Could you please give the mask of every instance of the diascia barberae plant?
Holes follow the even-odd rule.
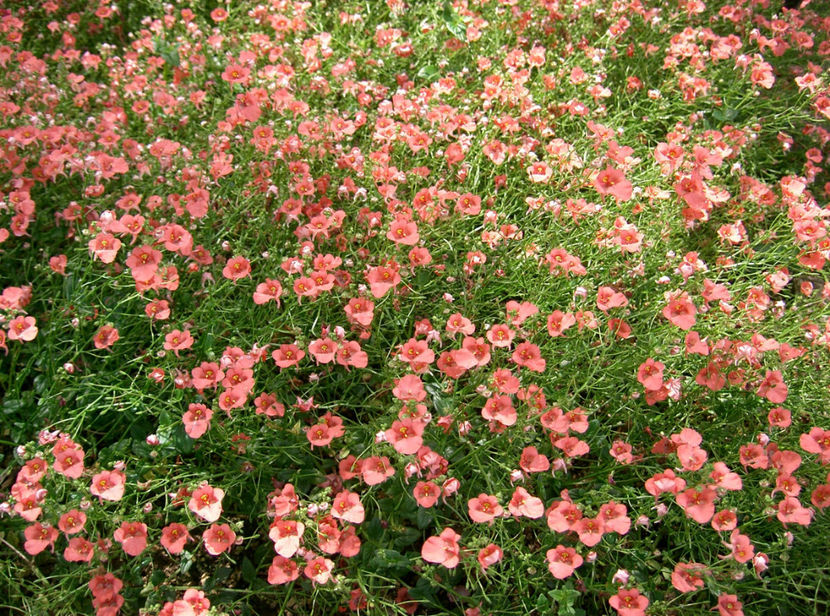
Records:
[[[7,614],[199,616],[274,614],[642,615],[802,615],[830,613],[830,357],[828,155],[830,136],[830,8],[825,2],[765,0],[432,0],[195,3],[13,1],[0,7],[0,448],[0,608]]]

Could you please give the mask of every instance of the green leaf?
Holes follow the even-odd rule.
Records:
[[[411,560],[396,550],[388,549],[378,549],[368,563],[368,567],[378,572],[382,572],[394,575],[401,575],[407,572],[411,565]]]
[[[416,522],[419,529],[423,530],[431,526],[434,522],[434,517],[431,511],[425,508],[419,507],[416,516]]]
[[[256,580],[256,568],[248,557],[244,557],[241,564],[241,570],[242,578],[250,585],[254,584]]]
[[[430,82],[434,80],[441,74],[439,69],[436,66],[428,65],[423,67],[418,71],[417,76],[418,78],[423,79]]]

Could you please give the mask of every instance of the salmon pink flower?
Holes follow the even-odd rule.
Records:
[[[173,351],[176,356],[179,357],[179,351],[188,349],[192,347],[194,340],[188,329],[183,331],[175,329],[165,335],[164,350]]]
[[[78,537],[69,540],[69,542],[63,553],[64,559],[68,562],[90,562],[94,556],[94,544],[84,538]]]
[[[707,485],[698,490],[690,488],[678,494],[676,498],[678,505],[681,506],[688,517],[702,524],[708,523],[714,515],[714,501],[716,497],[716,491]]]
[[[635,589],[625,590],[627,589],[621,589],[609,599],[609,603],[617,612],[619,616],[645,616],[645,610],[649,604],[648,598],[640,594],[639,590]]]
[[[272,352],[272,359],[275,361],[276,365],[282,369],[297,365],[299,362],[305,355],[305,351],[301,350],[296,344],[281,344],[279,348]]]
[[[234,543],[236,539],[236,535],[228,524],[212,524],[203,532],[203,538],[205,547],[209,554],[215,556],[228,550]]]
[[[441,493],[441,488],[431,481],[419,481],[414,488],[413,495],[418,505],[425,508],[429,508],[435,505]]]
[[[195,403],[191,403],[182,418],[186,434],[191,438],[196,439],[202,436],[209,429],[213,411],[204,404]]]
[[[163,528],[160,541],[162,546],[169,551],[171,555],[176,555],[182,552],[187,541],[193,540],[190,535],[186,526],[180,523],[171,523]]]
[[[570,312],[564,313],[560,310],[556,310],[547,317],[547,331],[551,337],[557,337],[562,336],[565,331],[576,324],[576,319],[574,314]]]
[[[725,545],[731,549],[731,555],[738,563],[744,563],[753,559],[754,555],[754,547],[749,537],[740,533],[738,529],[734,529],[730,536],[730,543]]]
[[[325,364],[333,362],[338,349],[337,343],[328,337],[324,337],[326,338],[313,340],[308,346],[308,351],[314,357],[316,364]]]
[[[55,457],[54,470],[70,479],[76,479],[80,477],[84,470],[84,465],[83,461],[84,453],[82,449],[78,447],[71,447],[58,452],[54,452]]]
[[[276,302],[278,307],[281,305],[280,300],[283,290],[281,283],[277,280],[273,279],[267,279],[258,285],[253,295],[253,300],[255,304],[260,305],[264,304],[272,300]]]
[[[152,281],[158,269],[162,256],[161,252],[152,248],[151,246],[144,245],[135,248],[126,260],[126,264],[130,269],[132,275],[136,282],[145,283]]]
[[[101,260],[105,264],[113,263],[122,244],[121,241],[116,238],[111,234],[102,232],[88,242],[89,251],[94,254],[94,258]]]
[[[54,543],[59,535],[58,530],[53,527],[36,522],[27,527],[24,532],[25,541],[24,544],[24,550],[29,554],[34,556],[45,550],[47,547],[53,549]]]
[[[372,322],[374,315],[374,302],[363,298],[352,298],[344,308],[347,318],[350,322],[367,328]]]
[[[124,552],[130,556],[136,556],[143,552],[147,544],[147,527],[145,523],[124,521],[114,534],[114,539],[122,545]]]
[[[556,548],[550,549],[546,552],[546,556],[548,563],[548,569],[555,578],[560,579],[566,579],[574,573],[575,569],[581,566],[584,562],[582,557],[578,554],[574,548],[558,545]]]
[[[316,584],[326,584],[332,577],[331,572],[334,567],[334,563],[330,560],[323,557],[316,557],[308,562],[303,571],[304,575]]]
[[[474,333],[475,329],[475,325],[460,313],[453,313],[448,319],[446,325],[446,331],[454,334],[458,332],[463,332],[467,337]]]
[[[727,532],[733,530],[737,527],[737,517],[734,511],[727,509],[716,512],[711,521],[711,524],[714,529],[719,532]]]
[[[354,341],[343,341],[337,351],[335,358],[336,363],[343,366],[359,368],[365,368],[368,364],[368,354],[363,350],[358,342]]]
[[[580,542],[588,547],[592,547],[596,545],[600,542],[605,531],[601,517],[591,518],[583,517],[570,526],[570,530],[577,533]]]
[[[545,371],[546,365],[545,359],[541,356],[541,352],[538,346],[529,342],[525,341],[516,346],[511,358],[516,364],[534,372],[541,373]]]
[[[524,448],[521,455],[519,464],[522,470],[526,473],[535,473],[548,471],[550,467],[550,463],[547,457],[542,454],[540,454],[536,448],[532,446],[529,446]]]
[[[76,509],[72,509],[61,516],[58,525],[59,529],[68,536],[69,535],[76,534],[82,531],[87,519],[86,514]]]
[[[215,522],[221,516],[222,510],[221,502],[224,497],[224,491],[218,488],[214,488],[206,483],[202,483],[191,495],[188,505],[189,510],[201,519],[207,522]]]
[[[515,424],[517,420],[517,412],[509,395],[495,395],[488,399],[481,411],[482,417],[489,421],[495,421],[505,426],[511,426]]]
[[[624,535],[628,533],[631,525],[631,521],[627,515],[627,510],[626,505],[610,501],[600,506],[598,517],[602,524],[603,532],[608,533],[615,532],[620,535]]]
[[[247,85],[249,81],[251,72],[250,69],[240,64],[234,63],[227,66],[221,75],[222,79],[232,85],[237,84]]]
[[[331,443],[334,437],[327,425],[323,423],[306,428],[306,436],[313,449],[315,447],[323,447]]]
[[[633,191],[632,184],[626,178],[624,173],[618,169],[612,167],[608,167],[600,172],[597,176],[594,182],[594,186],[601,195],[612,195],[618,203],[627,201],[631,198]]]
[[[299,567],[296,562],[277,554],[273,559],[268,571],[268,583],[272,585],[280,585],[289,583],[295,580],[299,577]]]
[[[422,402],[426,397],[426,393],[421,380],[417,375],[412,374],[408,374],[396,381],[392,393],[398,399],[404,401],[410,401]]]
[[[298,551],[305,528],[305,524],[291,520],[281,520],[277,519],[271,526],[269,533],[269,537],[274,543],[274,549],[277,554],[286,558],[290,558]]]
[[[398,217],[395,221],[391,223],[390,228],[386,235],[388,239],[399,244],[413,246],[418,243],[420,238],[416,223],[409,219],[404,217]]]
[[[421,552],[422,557],[425,561],[442,565],[450,569],[455,568],[459,563],[460,547],[458,543],[461,536],[450,528],[446,528],[437,536],[431,536],[424,542]]]
[[[395,470],[386,456],[377,457],[373,456],[363,461],[361,465],[361,476],[364,482],[368,485],[377,485],[382,483],[395,474]]]
[[[680,562],[675,565],[674,571],[671,576],[671,582],[674,588],[682,593],[692,592],[704,586],[703,574],[707,573],[707,569],[704,565],[694,562],[686,563]]]
[[[391,443],[397,452],[404,455],[409,455],[414,454],[419,450],[423,443],[422,435],[424,429],[424,425],[420,420],[406,419],[394,421],[389,429],[385,431],[386,440]]]
[[[250,262],[245,257],[237,256],[228,260],[222,272],[223,276],[227,279],[234,281],[250,276],[251,269]]]
[[[30,316],[18,316],[10,321],[8,327],[8,336],[9,340],[19,340],[22,342],[28,342],[33,340],[38,334],[38,330],[35,318]]]
[[[668,304],[662,311],[663,316],[673,324],[678,327],[684,330],[688,330],[695,324],[696,320],[695,316],[696,312],[695,305],[690,301],[686,292],[681,292],[673,295],[669,300]]]
[[[802,449],[806,452],[819,455],[819,461],[823,464],[830,464],[830,430],[825,430],[818,427],[814,427],[807,433],[801,434],[799,442]]]
[[[90,488],[91,494],[99,497],[99,500],[118,501],[122,498],[124,491],[126,478],[123,472],[116,470],[111,471],[103,471],[93,476]]]
[[[719,616],[744,616],[742,608],[742,604],[735,595],[724,594],[719,596],[717,607],[719,612]]]
[[[523,487],[519,486],[515,490],[508,507],[511,514],[516,517],[526,517],[532,519],[536,519],[541,518],[544,514],[545,507],[541,499],[532,495]]]
[[[622,293],[608,286],[603,286],[598,289],[596,302],[599,309],[606,312],[614,308],[624,307],[628,305],[628,298]]]
[[[494,496],[483,493],[478,496],[468,501],[468,513],[473,522],[480,523],[491,523],[496,517],[500,517],[503,513],[503,509]]]
[[[388,266],[381,266],[370,268],[368,272],[365,276],[366,280],[369,285],[370,291],[376,299],[383,297],[389,290],[396,286],[402,281],[396,264],[392,264]]]
[[[778,504],[778,512],[776,517],[785,525],[793,523],[798,525],[807,526],[811,523],[814,512],[810,509],[803,507],[798,499],[793,496],[788,496]]]
[[[501,348],[506,348],[510,346],[515,336],[515,332],[505,324],[497,324],[489,329],[486,335],[487,338],[494,347]]]
[[[334,500],[331,514],[334,518],[355,524],[359,524],[363,522],[365,517],[365,511],[358,494],[345,490],[338,493]]]
[[[756,393],[760,396],[765,398],[773,403],[779,404],[785,401],[788,393],[788,389],[779,370],[772,371],[768,370]]]
[[[491,543],[483,548],[478,552],[477,559],[482,568],[484,572],[491,566],[501,561],[503,557],[503,550],[498,545]]]
[[[120,338],[118,330],[114,327],[110,325],[103,325],[94,336],[94,346],[98,349],[105,349],[110,347]]]
[[[663,385],[663,372],[666,365],[649,357],[645,362],[640,365],[638,370],[637,377],[638,380],[646,390],[659,390]]]

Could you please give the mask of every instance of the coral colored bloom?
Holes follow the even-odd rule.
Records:
[[[221,502],[224,496],[224,491],[218,488],[214,488],[205,483],[196,489],[192,494],[187,507],[199,518],[207,522],[215,522],[221,516],[222,510]]]
[[[38,554],[48,547],[53,548],[54,542],[59,536],[58,530],[53,527],[36,522],[25,529],[24,534],[25,539],[24,546],[24,550],[29,554],[33,556]]]
[[[678,562],[675,566],[674,570],[671,576],[671,582],[674,588],[682,593],[691,592],[703,587],[704,585],[703,574],[707,573],[706,567],[702,564],[693,562],[687,563]]]
[[[477,556],[478,561],[484,571],[491,566],[501,561],[503,557],[503,550],[498,545],[491,543],[480,550]]]
[[[442,565],[450,569],[455,568],[459,563],[460,547],[457,541],[462,537],[450,528],[446,528],[437,536],[431,536],[424,542],[421,552],[422,557],[425,561]]]
[[[697,322],[695,317],[696,311],[695,305],[688,299],[688,296],[684,291],[672,299],[670,299],[668,304],[662,311],[663,316],[673,324],[678,327],[684,330],[689,330]]]
[[[627,180],[624,173],[618,169],[608,167],[600,172],[597,176],[594,182],[594,186],[601,195],[611,194],[618,202],[624,202],[630,199],[633,192],[633,188],[631,182]]]
[[[294,561],[280,555],[275,556],[269,569],[267,579],[269,584],[276,585],[286,584],[295,580],[299,577],[299,565]]]
[[[94,346],[98,349],[105,349],[111,347],[119,338],[119,332],[115,327],[108,325],[103,325],[94,336]]]
[[[182,552],[187,541],[193,540],[184,524],[178,523],[171,523],[163,528],[160,541],[162,546],[169,551],[172,555],[176,555]]]
[[[236,281],[249,276],[251,271],[250,262],[245,257],[239,256],[229,259],[222,271],[223,276],[229,280]]]
[[[280,297],[283,292],[282,284],[277,280],[271,279],[267,279],[258,285],[253,295],[253,300],[255,304],[260,305],[264,304],[272,300],[276,302],[278,307],[280,306]]]
[[[301,350],[296,344],[282,344],[278,349],[272,352],[272,358],[278,367],[282,368],[282,369],[297,365],[301,359],[305,356],[305,351]]]
[[[491,523],[496,517],[500,517],[503,513],[503,509],[494,496],[482,493],[478,497],[468,500],[468,513],[473,522],[482,523]]]
[[[645,362],[640,365],[637,374],[637,378],[646,390],[659,390],[663,385],[663,377],[665,365],[658,361],[648,358]]]
[[[565,579],[573,574],[576,568],[580,567],[583,563],[583,558],[578,554],[574,548],[559,545],[555,548],[551,549],[546,552],[546,556],[548,563],[548,569],[555,578],[560,579]]]
[[[389,429],[385,431],[387,441],[392,444],[396,451],[401,454],[408,455],[414,454],[420,449],[423,444],[422,436],[424,428],[424,424],[420,420],[406,419],[394,421]]]
[[[550,461],[533,446],[529,446],[524,448],[521,455],[519,464],[522,470],[527,473],[535,473],[548,471],[550,467]]]
[[[93,476],[90,488],[90,492],[101,500],[118,501],[122,498],[124,491],[126,478],[123,472],[115,470],[111,471],[103,471]]]
[[[145,523],[124,521],[114,534],[114,539],[122,545],[124,552],[130,556],[136,556],[143,552],[147,544],[147,527]]]
[[[331,578],[331,572],[334,567],[334,563],[330,560],[322,557],[317,557],[308,562],[303,572],[306,577],[310,579],[316,584],[326,584]]]
[[[236,539],[236,535],[229,525],[225,524],[213,524],[204,531],[203,536],[205,547],[209,554],[215,556],[228,550]]]
[[[431,481],[419,481],[414,488],[413,495],[418,505],[425,508],[429,508],[435,505],[441,493],[441,488]]]
[[[173,351],[178,358],[179,354],[179,351],[188,349],[192,347],[194,340],[192,336],[188,330],[183,331],[176,329],[171,331],[165,336],[164,349]]]
[[[338,493],[333,502],[331,514],[334,518],[355,524],[359,524],[363,522],[365,517],[365,513],[358,494],[345,490]]]
[[[72,509],[61,516],[58,524],[58,528],[67,535],[77,534],[82,531],[87,519],[86,514],[76,509]]]
[[[717,607],[719,612],[719,616],[744,616],[742,608],[742,604],[738,599],[736,595],[722,594],[718,599]]]
[[[635,589],[626,590],[621,588],[618,592],[609,599],[609,603],[617,612],[619,616],[645,616],[645,610],[649,604],[648,598],[640,594],[639,590]]]
[[[765,398],[771,402],[777,404],[781,404],[786,400],[788,393],[788,389],[779,370],[772,371],[767,370],[764,378],[760,384],[756,393],[760,396]]]
[[[276,553],[286,558],[290,558],[296,553],[299,548],[305,528],[304,524],[291,520],[276,520],[271,526],[269,532],[269,536],[274,543],[274,549]]]
[[[702,524],[708,523],[714,515],[714,501],[716,497],[716,491],[707,485],[698,490],[690,488],[678,494],[676,498],[678,505],[681,506],[688,517]]]
[[[525,517],[533,519],[541,518],[544,514],[544,505],[541,499],[532,495],[523,487],[519,486],[515,490],[508,507],[511,514],[517,517]]]
[[[191,438],[196,439],[202,436],[210,427],[213,411],[203,404],[191,403],[182,418],[186,434]]]
[[[814,427],[807,433],[801,434],[799,441],[801,448],[806,452],[819,455],[819,461],[823,464],[830,464],[830,430],[825,430],[818,427]]]
[[[69,542],[63,553],[64,559],[70,562],[90,562],[94,555],[94,544],[84,538],[78,537],[69,540]]]

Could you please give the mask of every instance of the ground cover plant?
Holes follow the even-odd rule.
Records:
[[[830,138],[830,6],[769,0],[523,0],[123,3],[34,0],[0,6],[0,454],[0,609],[9,614],[188,615],[316,614],[801,615],[830,613],[830,383],[829,177],[825,164]]]

